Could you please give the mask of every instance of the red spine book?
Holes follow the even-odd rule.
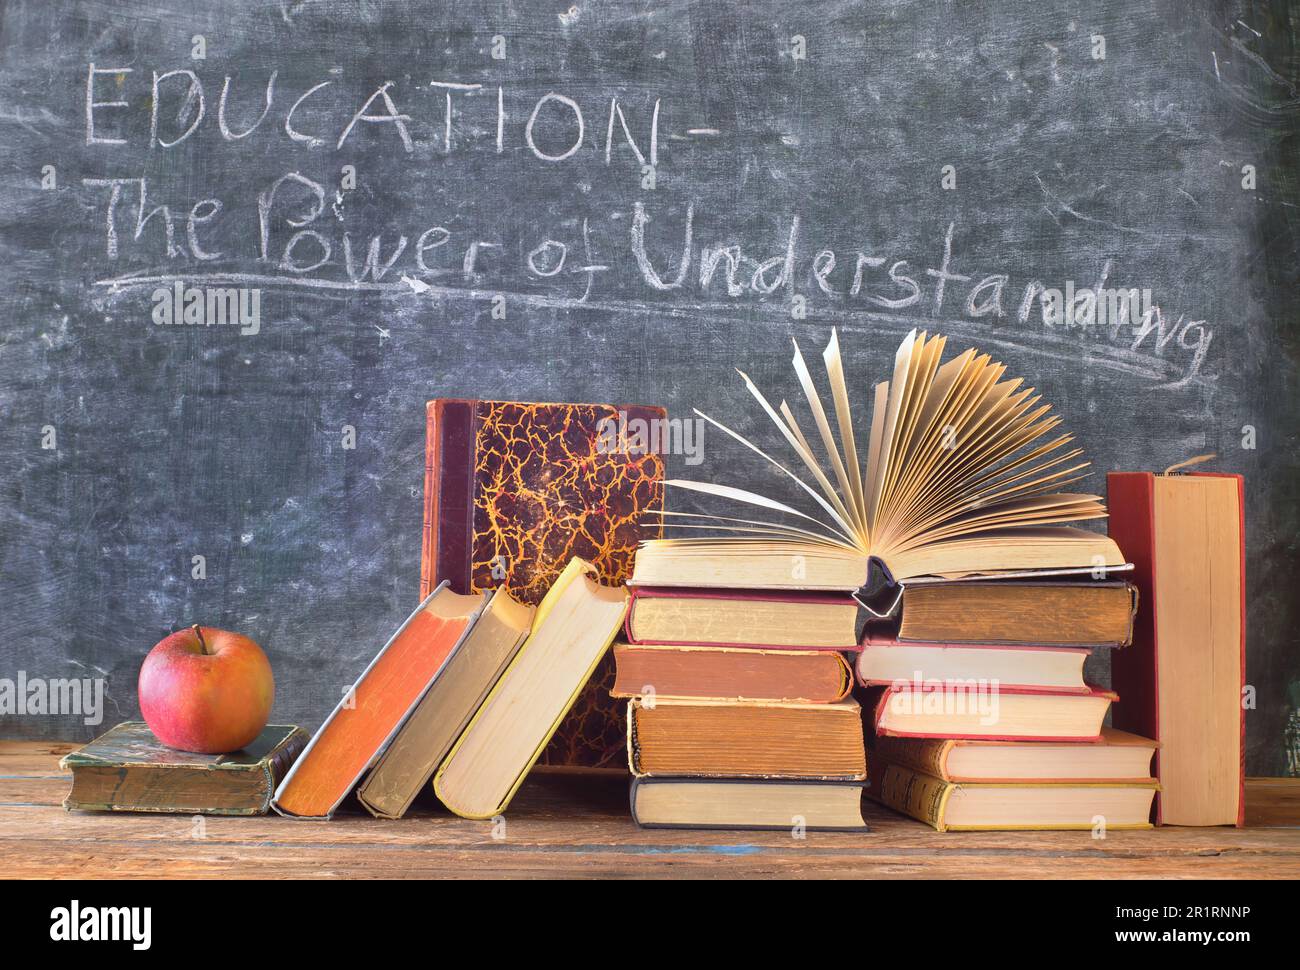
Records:
[[[879,736],[1009,741],[1099,742],[1105,714],[1118,695],[1093,687],[1085,692],[1003,687],[995,682],[956,690],[926,685],[893,686],[866,690],[864,707],[871,704],[875,733]]]
[[[1093,648],[1024,644],[985,644],[900,641],[868,631],[863,638],[855,669],[858,683],[864,687],[890,685],[899,679],[910,680],[919,675],[922,680],[962,682],[974,677],[997,678],[1002,689],[1020,688],[1075,693],[1090,693],[1092,689],[1084,680],[1084,665]],[[891,654],[907,658],[907,663],[895,662]]]
[[[1245,568],[1244,481],[1241,476],[1204,473],[1158,476],[1148,472],[1116,472],[1108,474],[1108,532],[1133,564],[1140,605],[1131,646],[1112,655],[1112,685],[1124,700],[1114,708],[1113,726],[1162,742],[1154,762],[1162,787],[1152,810],[1156,824],[1244,824],[1245,721],[1240,692],[1245,683]],[[1236,794],[1222,805],[1204,804],[1201,792],[1226,790]],[[1227,754],[1211,763],[1210,748],[1231,747]],[[1226,481],[1227,487],[1203,485],[1209,480]],[[1217,731],[1210,724],[1228,725]],[[1236,777],[1222,777],[1231,769]]]

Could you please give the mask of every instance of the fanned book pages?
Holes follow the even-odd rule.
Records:
[[[807,404],[808,417],[801,420],[784,400],[775,407],[742,371],[741,379],[795,456],[785,463],[737,432],[697,410],[697,415],[777,468],[813,502],[806,511],[732,484],[671,480],[668,485],[728,501],[744,511],[729,515],[662,512],[673,537],[644,542],[637,554],[633,582],[643,585],[848,590],[862,587],[872,557],[883,562],[894,579],[1098,570],[1125,565],[1117,544],[1106,536],[1069,525],[1106,516],[1100,496],[1066,490],[1084,478],[1088,464],[1068,434],[1058,432],[1061,419],[1021,379],[1006,377],[1006,367],[972,348],[943,363],[946,338],[912,331],[897,350],[892,378],[875,386],[870,416],[854,408],[836,334],[822,353],[831,400],[828,408],[796,343],[792,362]],[[856,428],[868,426],[865,451],[858,448]]]

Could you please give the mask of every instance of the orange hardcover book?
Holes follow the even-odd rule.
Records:
[[[833,703],[845,699],[853,683],[849,665],[838,652],[826,650],[809,651],[700,646],[614,644],[616,680],[611,693],[616,698],[641,698],[653,693],[656,697],[820,703]]]
[[[271,807],[289,818],[328,819],[386,747],[423,696],[442,665],[481,613],[485,595],[461,596],[441,583],[406,621],[364,671],[317,732],[278,788]]]
[[[853,698],[830,704],[746,702],[657,698],[652,705],[643,700],[631,700],[628,709],[628,765],[634,776],[676,776],[822,780],[860,780],[866,776],[866,756],[860,706]]]

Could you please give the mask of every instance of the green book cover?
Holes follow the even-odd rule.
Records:
[[[118,725],[100,737],[62,759],[61,767],[72,772],[73,786],[63,805],[67,810],[165,812],[192,814],[238,815],[265,814],[276,786],[308,742],[308,734],[294,725],[268,725],[253,742],[240,751],[227,754],[202,754],[171,749],[157,740],[144,722],[130,721]]]

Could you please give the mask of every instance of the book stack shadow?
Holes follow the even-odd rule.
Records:
[[[627,699],[628,763],[633,776],[631,802],[633,818],[644,827],[779,829],[792,831],[865,830],[861,803],[867,769],[861,707],[852,695],[852,671],[842,652],[856,649],[857,603],[847,594],[760,592],[735,589],[635,586],[623,640],[614,644],[616,675],[612,696]]]
[[[890,626],[869,625],[856,665],[857,694],[867,714],[872,751],[869,793],[884,805],[943,830],[1090,829],[1102,836],[1108,830],[1147,828],[1158,783],[1150,775],[1155,742],[1104,726],[1108,710],[1120,697],[1086,683],[1085,661],[1094,650],[1124,649],[1132,642],[1137,590],[1124,580],[1078,578],[1028,581],[1007,580],[911,583],[901,592],[901,617]]]

